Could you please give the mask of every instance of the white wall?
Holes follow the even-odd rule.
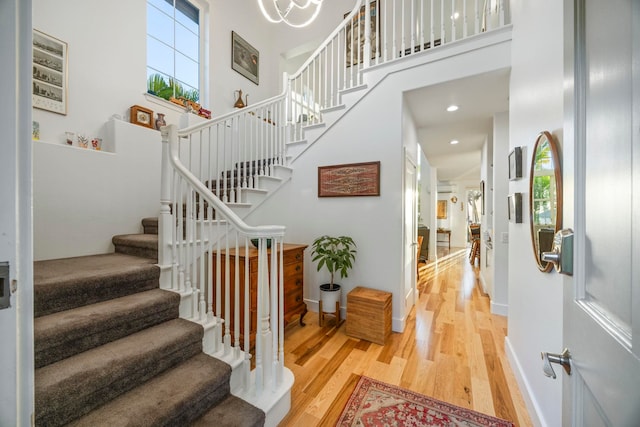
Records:
[[[33,181],[34,203],[34,255],[37,260],[113,252],[111,239],[115,234],[142,233],[141,218],[158,216],[160,193],[161,136],[159,132],[118,120],[111,120],[105,127],[105,135],[113,144],[115,152],[97,151],[44,142],[34,142],[33,149],[34,176]]]
[[[136,104],[167,114],[167,123],[182,124],[184,112],[172,105],[146,96],[146,2],[79,0],[70,0],[63,4],[41,0],[33,0],[33,27],[68,43],[68,111],[66,116],[33,108],[33,119],[40,123],[41,139],[34,144],[34,204],[35,258],[42,259],[84,255],[112,251],[111,238],[113,234],[141,232],[140,220],[146,216],[157,216],[159,207],[160,133],[121,122],[109,122],[109,118],[115,114],[127,119],[129,107]],[[243,89],[252,103],[277,94],[280,81],[278,51],[271,41],[273,32],[251,0],[228,1],[212,0],[207,13],[210,30],[206,52],[210,58],[208,91],[202,95],[210,100],[214,116],[231,111],[234,101],[234,90]],[[260,82],[258,86],[231,69],[231,33],[233,29],[260,51]],[[65,130],[103,138],[104,152],[67,147],[63,141]],[[190,124],[203,119],[188,113]]]
[[[339,235],[344,234],[352,236],[358,245],[358,253],[355,265],[348,278],[340,281],[343,286],[342,305],[346,303],[346,294],[357,285],[393,292],[393,329],[398,331],[403,329],[402,286],[398,281],[402,274],[402,175],[403,161],[402,92],[479,73],[508,67],[510,46],[507,41],[487,47],[460,52],[457,45],[448,49],[444,46],[440,54],[455,53],[448,61],[437,60],[399,72],[395,72],[380,80],[381,68],[376,69],[375,88],[359,101],[357,107],[348,112],[293,164],[294,174],[289,184],[264,203],[261,208],[248,217],[249,224],[282,224],[287,226],[286,241],[310,244],[314,238],[323,234]],[[317,167],[321,166],[381,160],[381,197],[317,198]],[[317,310],[318,286],[328,280],[326,272],[317,273],[306,249],[304,299],[311,310]]]
[[[509,335],[507,339],[507,351],[524,393],[531,398],[530,412],[534,420],[538,415],[540,425],[549,426],[561,425],[562,389],[562,375],[553,381],[542,374],[540,351],[562,351],[562,326],[563,312],[562,281],[557,273],[540,273],[533,256],[529,226],[528,203],[528,179],[509,182],[509,193],[522,192],[524,196],[522,224],[509,223],[509,270],[508,275]],[[528,178],[532,150],[537,134],[544,130],[550,131],[562,142],[563,107],[563,3],[552,0],[542,0],[534,2],[512,2],[513,33],[512,66],[510,85],[510,149],[516,146],[524,146],[523,175]]]
[[[159,112],[167,113],[167,122],[178,124],[179,115],[170,103],[155,104],[144,96],[146,89],[146,1],[115,0],[106,2],[95,0],[70,0],[62,3],[43,0],[33,0],[33,27],[68,43],[69,68],[68,83],[68,112],[65,116],[34,108],[33,118],[40,123],[41,139],[48,142],[62,143],[65,131],[83,132],[90,136],[103,135],[105,122],[114,114],[126,117],[130,106],[138,104]],[[208,80],[203,95],[205,108],[212,110],[214,117],[232,111],[234,102],[234,90],[241,89],[248,95],[250,104],[277,95],[281,77],[279,73],[279,48],[272,42],[273,30],[262,17],[253,0],[237,0],[232,2],[221,0],[210,0],[208,48],[206,52],[209,58]],[[231,69],[231,33],[233,29],[260,52],[260,85],[255,84]]]
[[[508,266],[509,252],[508,233],[509,227],[507,205],[507,199],[509,183],[508,178],[509,124],[509,112],[494,114],[493,127],[493,199],[492,203],[493,221],[490,225],[491,231],[492,249],[486,250],[491,253],[492,261],[493,287],[494,291],[491,302],[491,309],[493,313],[507,316],[508,307]],[[502,268],[494,268],[499,265]]]
[[[357,258],[348,278],[337,280],[342,286],[342,306],[344,311],[347,293],[357,286],[363,286],[393,292],[393,307],[394,325],[402,322],[403,305],[402,290],[402,205],[401,176],[404,161],[402,151],[402,95],[400,91],[378,90],[363,99],[358,108],[352,110],[339,121],[295,162],[293,176],[288,185],[265,202],[260,209],[246,219],[251,224],[283,224],[287,226],[286,241],[310,244],[317,237],[324,234],[352,236],[357,245]],[[381,161],[380,197],[357,197],[317,198],[317,166],[362,162]],[[325,269],[316,274],[316,266],[311,261],[309,247],[305,252],[305,281],[304,298],[311,311],[317,311],[318,285],[328,282],[328,274]],[[385,123],[385,126],[370,126],[377,123]]]

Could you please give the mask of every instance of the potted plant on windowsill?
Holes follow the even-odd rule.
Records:
[[[339,272],[342,279],[348,277],[348,271],[352,268],[356,253],[355,249],[356,245],[352,238],[347,236],[332,237],[325,235],[315,239],[312,245],[312,250],[311,254],[313,262],[317,262],[317,271],[320,271],[324,266],[330,272],[330,283],[320,285],[320,291],[321,303],[323,308],[321,311],[328,313],[333,313],[338,309],[336,303],[340,301],[341,287],[334,282],[334,273]]]

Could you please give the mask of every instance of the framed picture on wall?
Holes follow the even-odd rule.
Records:
[[[236,33],[237,32],[232,31],[232,69],[236,71],[257,85],[259,84],[259,73],[260,63],[258,50],[251,45]]]
[[[522,166],[522,147],[515,147],[509,155],[509,180],[514,180],[521,179],[523,175]]]
[[[515,193],[508,196],[508,217],[509,221],[512,221],[516,223],[522,223],[522,193]]]
[[[318,167],[318,197],[338,197],[361,196],[380,196],[380,161],[369,162],[324,166]]]
[[[437,219],[447,219],[447,213],[448,201],[446,200],[438,200],[437,203]]]
[[[37,108],[64,115],[67,115],[67,100],[68,70],[67,43],[34,29],[32,47],[33,62],[32,71],[32,105]]]
[[[153,129],[153,111],[147,108],[137,105],[133,105],[135,106],[130,107],[130,122],[137,125]]]

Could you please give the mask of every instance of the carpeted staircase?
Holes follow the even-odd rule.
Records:
[[[230,366],[202,352],[203,329],[200,325],[178,317],[180,295],[159,289],[160,270],[157,264],[157,219],[144,219],[145,234],[117,236],[113,238],[116,253],[34,262],[35,318],[35,425],[48,427],[65,425],[78,426],[263,426],[265,413],[230,394]]]

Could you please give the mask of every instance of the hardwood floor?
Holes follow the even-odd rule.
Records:
[[[481,292],[476,269],[470,265],[466,251],[462,248],[451,248],[451,254],[436,264],[420,264],[419,303],[411,312],[404,333],[394,333],[384,346],[346,336],[344,320],[338,324],[332,319],[319,328],[317,313],[310,313],[305,317],[306,327],[296,325],[286,330],[285,349],[285,364],[295,375],[290,412],[279,426],[330,426],[335,424],[359,378],[363,375],[396,385],[448,402],[511,421],[517,426],[532,426],[531,422],[514,376],[508,364],[504,351],[504,338],[507,332],[507,318],[490,314],[488,296]]]

